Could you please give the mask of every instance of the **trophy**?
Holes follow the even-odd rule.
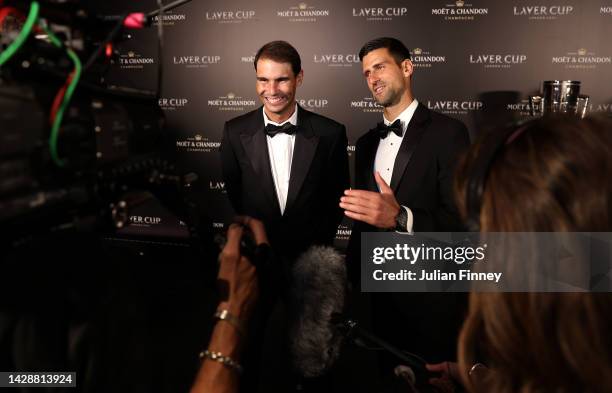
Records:
[[[573,114],[583,119],[586,114],[589,101],[589,96],[579,94],[581,81],[562,81],[554,80],[552,81],[543,81],[543,94],[536,96],[529,96],[532,116],[542,116],[557,113],[562,113]]]

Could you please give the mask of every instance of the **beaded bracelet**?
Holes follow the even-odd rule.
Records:
[[[199,354],[200,359],[206,358],[218,362],[235,370],[240,374],[242,373],[243,367],[237,362],[229,357],[224,355],[220,352],[216,352],[205,350]]]

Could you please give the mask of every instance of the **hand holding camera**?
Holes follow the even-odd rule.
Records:
[[[267,236],[262,222],[246,216],[237,218],[236,223],[231,224],[227,233],[227,241],[219,257],[220,265],[217,280],[221,294],[222,301],[217,308],[227,310],[233,315],[243,321],[248,321],[259,296],[259,285],[253,259],[254,251],[248,251],[254,249],[249,243],[257,247],[268,243]]]

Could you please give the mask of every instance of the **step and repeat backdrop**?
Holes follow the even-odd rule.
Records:
[[[402,40],[411,51],[414,65],[413,87],[417,99],[432,109],[466,122],[473,139],[490,126],[530,116],[528,96],[538,93],[544,80],[578,80],[582,82],[581,93],[591,96],[590,112],[612,112],[612,0],[537,0],[496,2],[480,0],[339,0],[285,1],[195,0],[158,18],[163,27],[163,49],[161,59],[158,53],[157,27],[132,32],[116,49],[118,53],[107,78],[111,83],[152,90],[156,88],[157,69],[161,66],[163,70],[160,104],[167,118],[167,132],[172,135],[181,166],[200,175],[196,192],[202,208],[216,230],[222,231],[232,216],[220,168],[219,149],[224,121],[260,107],[255,91],[254,54],[264,44],[272,40],[286,40],[296,47],[302,58],[304,81],[297,94],[300,106],[332,118],[346,125],[349,139],[348,155],[352,156],[356,139],[382,119],[382,109],[372,100],[361,72],[358,51],[367,40],[382,36],[392,36]],[[180,222],[153,202],[143,205],[133,215],[133,233],[178,236],[185,233]],[[125,11],[151,11],[157,7],[157,1],[122,2],[99,1],[97,12],[110,15]],[[350,223],[346,222],[337,230],[340,245],[350,234]]]

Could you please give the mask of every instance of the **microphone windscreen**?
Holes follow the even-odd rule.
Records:
[[[332,329],[332,315],[342,312],[344,305],[347,288],[347,275],[344,257],[331,247],[313,246],[300,256],[293,267],[292,274],[292,286],[290,295],[291,307],[291,312],[289,324],[290,344],[294,366],[304,377],[316,377],[325,373],[339,356],[343,336],[341,332]]]

